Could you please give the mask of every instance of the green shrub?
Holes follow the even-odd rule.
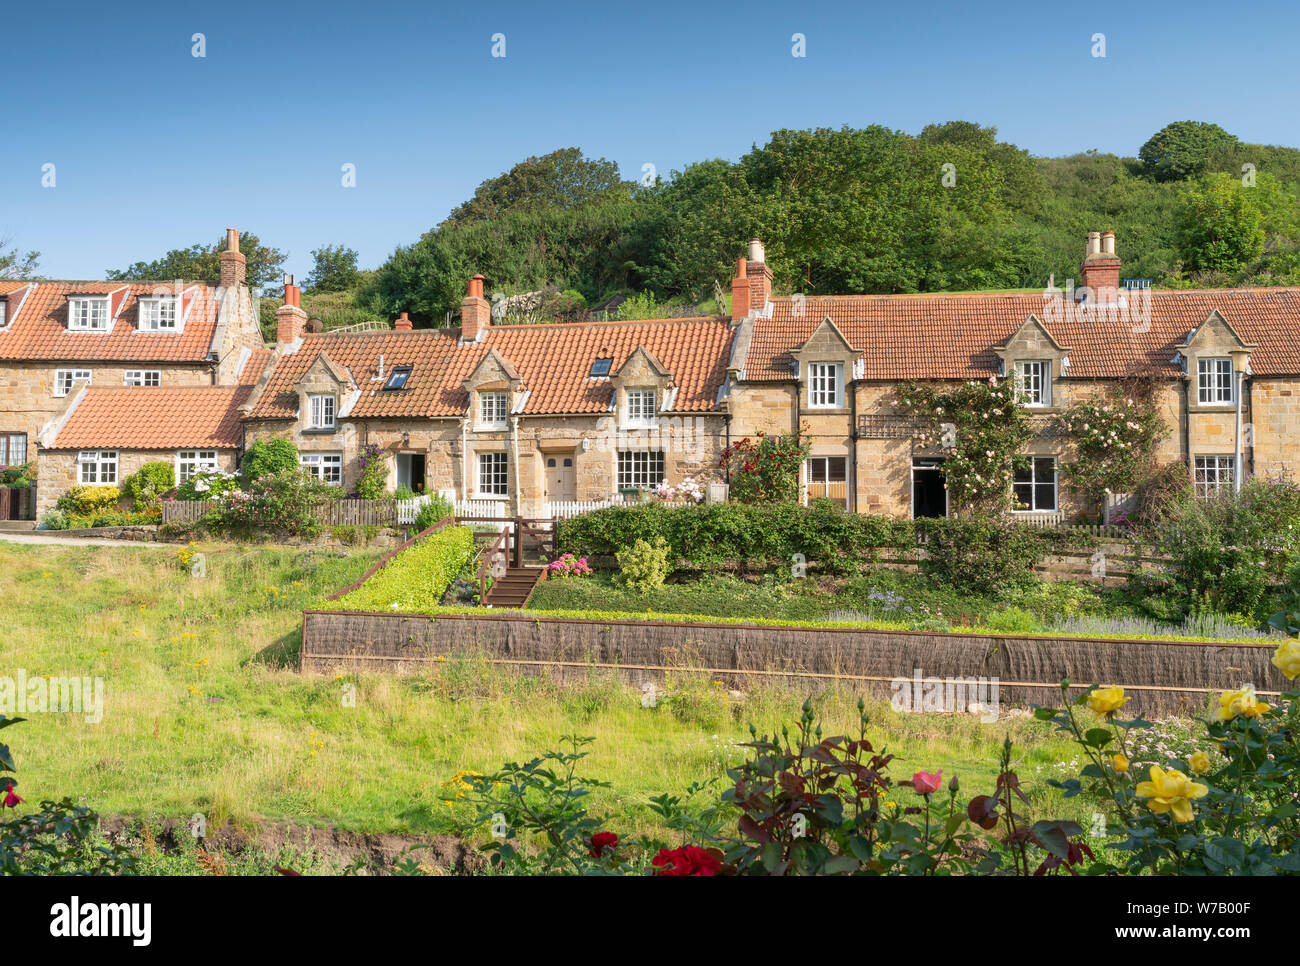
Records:
[[[913,520],[849,513],[830,500],[819,500],[806,507],[794,504],[748,505],[733,502],[690,505],[653,503],[603,508],[558,523],[557,550],[581,556],[611,556],[641,540],[664,537],[674,559],[697,569],[717,569],[730,564],[788,573],[803,563],[836,574],[853,573],[876,561],[880,549],[915,553],[919,538],[937,541],[931,551],[938,554],[931,571],[937,575],[956,574],[957,586],[980,584],[1002,587],[1016,584],[1044,555],[1056,549],[1088,545],[1089,539],[1076,533],[1024,526],[1008,521],[985,522],[985,517],[966,520]],[[981,560],[999,565],[988,580],[975,580],[967,571]],[[999,541],[1008,544],[1003,553]]]
[[[240,464],[240,472],[246,481],[292,469],[298,469],[300,464],[298,451],[289,440],[276,438],[270,441],[256,440],[249,445]]]
[[[0,466],[0,488],[26,488],[34,485],[36,474],[35,463],[29,462],[21,465],[11,466]]]
[[[245,489],[227,493],[202,519],[204,525],[215,532],[238,535],[269,534],[292,536],[311,536],[320,531],[319,515],[328,504],[341,498],[342,492],[340,488],[318,480],[297,468],[255,478],[248,482]]]
[[[66,514],[62,511],[56,509],[45,513],[42,517],[38,528],[46,530],[64,530],[69,529],[69,523]]]
[[[437,606],[450,585],[474,554],[473,532],[467,527],[448,527],[431,535],[400,553],[361,586],[328,606],[334,608],[368,611],[408,611]]]
[[[656,537],[652,543],[640,538],[630,547],[615,554],[619,567],[619,579],[627,588],[640,592],[650,591],[662,585],[673,568],[669,558],[669,546],[662,537]]]
[[[433,494],[428,503],[421,507],[416,516],[414,526],[417,532],[421,532],[443,519],[454,514],[454,507],[450,500],[441,494]]]
[[[172,463],[165,461],[152,461],[146,463],[138,470],[123,480],[121,489],[124,496],[132,500],[135,508],[141,510],[157,502],[161,494],[171,489],[174,485],[174,473]]]
[[[240,478],[234,474],[229,474],[219,471],[205,471],[194,474],[177,488],[177,499],[189,501],[212,500],[223,494],[233,492],[240,489]]]
[[[110,510],[116,509],[122,495],[120,490],[114,486],[90,485],[75,485],[57,499],[56,507],[66,513],[86,516]]]
[[[922,572],[958,589],[985,594],[996,594],[1031,584],[1035,579],[1034,569],[1053,548],[1072,542],[1083,542],[1072,534],[1018,524],[1013,520],[992,516],[972,516],[959,519],[921,519],[913,521],[916,532],[925,542],[925,556],[921,563]]]
[[[360,498],[368,500],[379,499],[385,495],[388,471],[388,457],[380,445],[371,443],[365,445],[358,457],[358,463],[360,470],[355,486],[357,494]]]

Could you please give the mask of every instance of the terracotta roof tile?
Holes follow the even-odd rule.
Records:
[[[242,429],[238,408],[247,398],[251,390],[246,386],[227,387],[87,387],[65,424],[59,431],[50,449],[120,448],[125,449],[170,449],[196,447],[237,448],[242,444]]]
[[[181,333],[143,332],[137,330],[139,296],[152,294],[162,283],[52,281],[35,283],[35,290],[28,295],[16,319],[0,332],[0,360],[132,361],[137,362],[193,362],[206,360],[213,339],[219,307],[215,289],[205,285],[185,286],[185,290],[195,288],[195,301]],[[80,332],[67,330],[68,296],[72,294],[107,294],[126,288],[124,302],[107,332]],[[17,282],[0,285],[0,294],[14,291],[27,283]]]
[[[1070,376],[1083,378],[1116,377],[1142,366],[1170,367],[1177,346],[1216,309],[1247,343],[1258,347],[1251,355],[1251,370],[1258,375],[1300,375],[1300,288],[1151,291],[1149,326],[1134,325],[1134,320],[1082,313],[1050,321],[1042,293],[992,293],[774,298],[772,318],[757,320],[745,365],[745,378],[758,381],[791,379],[791,350],[800,346],[828,315],[854,347],[864,352],[865,379],[957,379],[987,376],[998,368],[993,347],[1004,343],[1032,312],[1062,345],[1070,347]]]
[[[251,418],[294,418],[298,404],[293,388],[321,351],[352,374],[363,390],[349,418],[381,418],[462,416],[469,402],[462,383],[493,348],[518,371],[528,395],[524,414],[601,413],[609,409],[612,387],[608,379],[587,376],[596,358],[613,358],[613,372],[639,347],[645,347],[672,373],[677,390],[675,411],[700,412],[715,409],[718,390],[725,380],[732,330],[726,319],[701,318],[622,322],[491,326],[480,343],[459,345],[459,330],[417,330],[405,332],[307,334],[297,352],[279,358],[268,384],[251,413]],[[386,391],[381,388],[395,366],[411,365],[412,372],[403,391]],[[382,354],[385,380],[376,378]]]

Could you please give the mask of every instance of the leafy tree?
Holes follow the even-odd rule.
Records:
[[[1215,152],[1239,145],[1238,139],[1216,124],[1188,120],[1168,124],[1149,139],[1138,152],[1146,174],[1158,181],[1183,180],[1205,172],[1208,160]]]
[[[468,222],[491,220],[509,211],[529,209],[569,209],[610,196],[628,197],[636,186],[621,179],[617,164],[603,159],[591,159],[584,156],[578,147],[558,149],[546,155],[529,157],[503,174],[481,183],[473,197],[453,210],[441,227],[460,225]]]
[[[1244,186],[1238,177],[1216,172],[1190,184],[1179,194],[1176,218],[1180,254],[1191,270],[1235,274],[1260,257],[1270,236],[1294,231],[1296,199],[1270,176],[1260,174],[1254,187]]]
[[[249,445],[240,463],[240,470],[244,480],[249,482],[287,470],[295,470],[299,468],[299,453],[288,439],[278,438],[268,441],[258,439]]]
[[[12,239],[0,239],[0,280],[29,279],[34,278],[38,264],[39,252],[30,251],[22,254],[17,248],[5,249]]]
[[[173,249],[152,262],[138,261],[121,270],[108,270],[106,279],[113,281],[168,281],[179,279],[217,285],[220,280],[219,254],[226,249],[224,233],[214,244],[196,244],[186,249]],[[257,236],[250,232],[240,232],[240,250],[246,257],[246,279],[251,289],[271,283],[279,278],[282,267],[288,256],[279,250],[262,245]]]
[[[357,286],[362,276],[358,266],[358,252],[340,244],[338,245],[325,245],[311,252],[314,262],[313,268],[305,280],[307,290],[316,293],[347,291]]]

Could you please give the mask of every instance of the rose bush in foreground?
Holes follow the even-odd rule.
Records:
[[[1070,681],[1062,681],[1060,706],[1035,708],[1035,717],[1071,735],[1088,761],[1075,779],[1047,781],[1067,797],[1084,796],[1096,804],[1100,824],[1086,832],[1076,821],[1031,817],[1008,737],[1003,745],[994,789],[961,803],[957,776],[948,781],[946,801],[941,796],[942,772],[920,770],[898,784],[888,774],[894,757],[870,743],[864,703],[860,701],[858,736],[824,736],[808,701],[797,724],[769,737],[751,728],[745,761],[727,770],[720,792],[717,779],[691,785],[683,796],[659,795],[648,806],[678,841],[642,836],[623,840],[584,808],[590,790],[608,784],[576,775],[590,738],[567,737],[564,750],[464,780],[475,812],[460,824],[467,837],[490,827],[493,838],[485,847],[497,867],[515,873],[694,875],[805,874],[910,875],[992,874],[997,875],[1300,874],[1300,691],[1287,691],[1274,706],[1258,700],[1250,686],[1222,694],[1205,720],[1206,747],[1158,760],[1136,734],[1153,726],[1139,715],[1122,721],[1115,714],[1131,701],[1121,686],[1090,687],[1072,697]]]

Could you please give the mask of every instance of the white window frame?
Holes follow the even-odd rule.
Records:
[[[83,485],[115,485],[118,481],[118,450],[95,450],[93,451],[80,451],[77,460],[79,467],[78,480]]]
[[[509,409],[509,397],[507,393],[501,392],[487,392],[479,391],[478,396],[479,406],[478,417],[478,425],[483,428],[491,428],[498,429],[507,427]]]
[[[123,385],[129,387],[133,386],[144,387],[159,387],[161,383],[161,369],[126,369],[123,374]]]
[[[509,495],[509,473],[508,454],[503,451],[478,452],[475,462],[476,468],[476,493],[479,498],[498,499]]]
[[[300,454],[300,467],[318,480],[334,485],[342,486],[342,453],[322,453],[310,452]]]
[[[0,466],[21,466],[27,462],[27,434],[20,432],[0,431]],[[22,439],[22,460],[13,460],[14,447],[13,443],[15,439]]]
[[[625,393],[627,408],[625,424],[632,426],[649,426],[653,425],[657,416],[657,392],[653,389],[627,389]]]
[[[180,298],[174,295],[142,296],[138,301],[138,330],[147,332],[180,333],[183,327],[180,310]],[[166,318],[165,307],[170,307],[170,319]]]
[[[214,449],[198,450],[177,450],[175,458],[175,477],[178,486],[199,473],[219,471],[218,451]]]
[[[662,485],[666,480],[664,451],[651,450],[621,450],[617,452],[616,469],[616,481],[617,489],[636,487],[640,489],[653,489]]]
[[[1231,358],[1216,357],[1197,359],[1197,397],[1199,405],[1233,405],[1235,401],[1235,376]]]
[[[7,325],[8,315],[8,302],[7,298],[0,298],[0,330],[4,329]]]
[[[111,301],[108,296],[76,296],[68,299],[68,331],[105,333],[110,329]],[[94,325],[97,316],[102,324]],[[101,309],[97,314],[96,308]]]
[[[1197,496],[1208,499],[1221,493],[1235,491],[1236,459],[1234,455],[1198,455],[1193,458],[1193,483]]]
[[[309,414],[308,429],[325,430],[336,428],[336,400],[334,394],[313,394],[308,396],[308,404]]]
[[[1046,408],[1051,406],[1051,380],[1052,364],[1050,360],[1025,360],[1016,362],[1016,388],[1017,398],[1023,406],[1034,408]]]
[[[1043,513],[1058,512],[1060,507],[1059,492],[1059,465],[1056,456],[1031,455],[1027,457],[1029,461],[1029,478],[1025,480],[1018,479],[1019,470],[1013,470],[1012,490],[1014,503],[1013,513]],[[1050,460],[1052,467],[1052,507],[1038,507],[1038,487],[1045,485],[1045,480],[1040,479],[1038,471],[1038,462]],[[1016,485],[1030,487],[1031,500],[1027,507],[1021,507],[1016,492]]]
[[[843,364],[828,362],[809,363],[808,386],[809,408],[826,409],[843,408]]]
[[[77,382],[84,382],[89,386],[93,381],[93,371],[88,369],[56,369],[54,375],[54,381],[53,396],[58,397],[64,397],[70,392]]]

